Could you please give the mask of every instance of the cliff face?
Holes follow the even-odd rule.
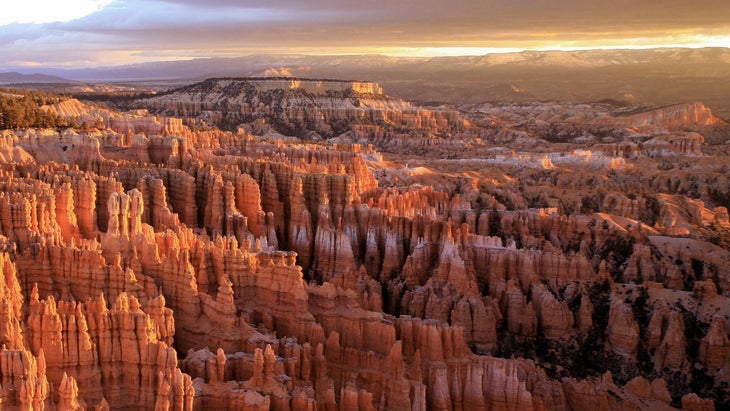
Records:
[[[183,126],[175,136],[115,127],[100,130],[3,132],[3,145],[31,155],[33,162],[3,163],[0,178],[0,361],[2,409],[273,409],[443,410],[561,409],[650,409],[655,406],[712,407],[688,388],[722,402],[723,369],[730,357],[725,313],[730,276],[727,249],[704,240],[730,229],[725,208],[714,204],[708,188],[726,188],[727,179],[706,165],[707,192],[683,178],[692,166],[650,180],[637,172],[619,174],[565,163],[551,170],[475,169],[470,161],[435,159],[427,166],[385,161],[372,147],[294,143],[214,130],[194,131]],[[329,113],[324,100],[375,101],[367,109],[353,105],[337,115],[360,116],[357,110],[390,110],[389,118],[409,124],[412,106],[393,107],[372,84],[279,81],[275,84],[216,79],[205,108],[179,105],[203,112],[228,98],[231,105],[276,96],[287,86],[280,104],[300,97],[314,112]],[[113,113],[121,124],[143,115]],[[636,197],[660,186],[672,193]],[[167,105],[177,92],[158,98]],[[293,119],[291,111],[276,118]],[[685,158],[701,164],[701,156]]]
[[[301,79],[293,78],[259,78],[245,81],[249,84],[258,92],[277,90],[299,90],[313,94],[325,94],[329,92],[336,92],[362,94],[379,95],[383,95],[383,90],[377,83],[364,81],[349,81],[327,80]],[[221,86],[227,88],[235,85],[240,80],[232,79],[221,79],[219,82]]]
[[[709,108],[700,102],[694,102],[674,105],[630,115],[626,117],[625,121],[629,124],[640,126],[653,125],[659,125],[664,126],[673,131],[680,130],[685,127],[692,126],[711,126],[721,124],[722,120],[714,116]]]
[[[189,118],[199,124],[211,124],[234,130],[240,127],[254,133],[275,135],[280,134],[304,137],[308,139],[338,138],[351,142],[368,142],[383,146],[396,146],[399,139],[401,145],[447,145],[454,142],[446,138],[450,133],[463,131],[470,126],[455,110],[430,110],[415,106],[403,100],[387,97],[377,83],[328,80],[223,78],[209,80],[164,93],[137,103],[154,112],[170,116]]]
[[[724,144],[730,129],[727,122],[713,115],[710,109],[702,103],[694,102],[655,108],[640,106],[618,106],[596,103],[590,104],[540,103],[464,105],[458,107],[471,124],[480,128],[479,138],[502,145],[507,144],[524,149],[533,150],[545,142],[554,143],[568,143],[576,147],[587,148],[611,157],[632,158],[643,156],[655,157],[683,155],[701,155],[701,149],[706,142],[713,144]],[[543,146],[541,152],[550,148]]]
[[[72,118],[80,126],[103,128],[107,127],[120,133],[128,133],[157,135],[166,134],[179,134],[184,132],[182,120],[177,118],[151,116],[144,110],[140,110],[130,113],[121,114],[114,111],[85,104],[75,99],[69,99],[58,103],[43,107],[44,109],[64,117]]]

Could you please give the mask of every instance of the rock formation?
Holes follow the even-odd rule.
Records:
[[[3,409],[142,409],[420,410],[589,409],[711,408],[728,405],[721,393],[730,352],[727,321],[730,280],[726,196],[730,187],[722,167],[701,156],[702,136],[677,131],[677,124],[714,124],[699,106],[672,109],[682,113],[615,115],[582,107],[568,123],[558,121],[566,107],[545,106],[539,120],[568,133],[576,123],[603,132],[624,122],[648,133],[641,149],[626,158],[620,167],[596,167],[582,151],[553,156],[536,146],[529,155],[547,159],[552,166],[534,169],[521,162],[481,162],[476,153],[493,153],[486,142],[493,130],[474,120],[489,113],[535,134],[546,125],[525,120],[536,107],[493,107],[483,112],[459,113],[449,109],[427,110],[386,96],[375,83],[217,79],[162,94],[141,103],[169,118],[138,111],[123,113],[69,100],[44,109],[94,122],[94,129],[2,131],[0,161],[0,393]],[[651,144],[688,164],[670,171],[663,154],[647,151]],[[432,147],[429,139],[442,140],[428,158],[412,158],[412,146]],[[445,148],[455,148],[452,158],[436,158]],[[236,133],[213,128],[210,124],[234,126]],[[361,141],[390,150],[387,157]],[[524,139],[511,148],[530,146]]]

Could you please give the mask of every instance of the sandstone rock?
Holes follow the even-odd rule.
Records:
[[[507,290],[505,294],[503,312],[507,312],[507,323],[508,329],[511,333],[518,334],[529,337],[533,337],[537,335],[537,316],[533,308],[532,303],[525,303],[525,299],[520,289],[515,286],[511,279],[507,284]]]
[[[590,330],[593,325],[592,317],[594,309],[589,297],[585,294],[581,296],[579,311],[576,319],[578,331],[582,333],[586,333]]]
[[[672,369],[681,369],[686,359],[686,344],[684,324],[681,314],[673,311],[670,315],[666,330],[663,336],[662,341],[655,354],[655,369],[662,369],[666,367]]]
[[[51,387],[45,375],[45,360],[42,352],[36,357],[26,350],[8,350],[4,348],[0,351],[0,373],[2,377],[2,406],[18,406],[25,409],[44,409],[50,405]]]
[[[665,405],[687,393],[661,380],[633,379],[622,389],[607,374],[599,379],[550,378],[539,365],[545,361],[488,357],[512,339],[521,343],[546,338],[557,344],[590,337],[623,355],[616,368],[629,374],[641,341],[626,282],[643,282],[649,289],[649,302],[659,301],[647,329],[645,344],[657,366],[682,373],[701,364],[718,380],[729,356],[725,322],[718,316],[701,342],[698,365],[688,364],[682,317],[669,308],[698,297],[696,319],[709,318],[730,283],[726,250],[702,240],[726,227],[726,210],[704,206],[713,194],[726,192],[726,178],[701,155],[703,136],[681,131],[689,122],[714,123],[701,106],[670,107],[660,112],[615,115],[620,109],[525,104],[511,108],[484,106],[466,117],[451,108],[425,109],[385,96],[371,83],[220,79],[153,98],[154,109],[188,115],[185,124],[245,123],[238,133],[184,127],[181,119],[139,111],[121,113],[72,101],[46,109],[100,123],[104,130],[4,130],[0,136],[0,318],[2,405],[12,409],[338,409],[622,409]],[[610,157],[588,150],[548,154],[536,137],[550,124],[593,145],[604,132]],[[498,162],[490,162],[499,150],[482,144],[480,138],[518,141],[507,150],[530,146],[540,152],[507,154]],[[656,172],[664,155],[680,155],[689,165]],[[368,141],[418,159],[384,156],[357,141]],[[303,141],[273,133],[274,112],[277,123],[302,132]],[[606,319],[606,297],[612,299],[606,331],[594,328]],[[685,396],[687,407],[709,404],[698,397]],[[230,103],[237,111],[225,114],[213,101]],[[570,360],[552,371],[571,374]],[[326,144],[308,144],[306,138],[331,138]],[[209,100],[189,98],[209,91]],[[623,168],[620,179],[608,170]],[[542,171],[529,170],[535,160]],[[694,283],[691,297],[683,289]]]
[[[627,383],[626,382],[625,389],[630,391],[637,396],[643,399],[648,399],[652,397],[652,388],[650,382],[644,378],[639,376],[634,378]]]
[[[532,295],[539,321],[538,325],[546,338],[560,338],[565,336],[573,330],[574,318],[566,302],[561,302],[557,300],[543,284],[532,286]]]
[[[573,409],[584,409],[607,410],[611,409],[612,404],[604,387],[597,387],[585,381],[579,382],[573,379],[566,379],[562,384],[568,404]]]
[[[703,411],[711,411],[715,409],[715,407],[712,401],[708,399],[704,399],[700,398],[697,394],[691,393],[683,396],[681,400],[682,410]]]
[[[618,299],[612,299],[610,310],[607,334],[608,332],[608,340],[612,347],[617,353],[628,356],[632,356],[636,354],[639,342],[639,327],[634,317],[630,306]]]
[[[661,378],[657,378],[651,382],[651,392],[652,398],[668,404],[672,401],[672,399],[667,387],[666,381]]]
[[[0,253],[0,298],[2,302],[0,305],[0,344],[5,347],[14,350],[18,350],[24,348],[24,340],[22,330],[22,310],[24,298],[22,294],[15,266],[7,253]]]
[[[326,217],[321,219],[317,228],[315,237],[314,250],[315,257],[313,265],[316,276],[323,281],[328,281],[332,279],[336,272],[342,273],[347,272],[354,273],[356,269],[354,257],[349,238],[339,227],[335,228],[330,226],[328,218]]]
[[[699,355],[698,360],[704,365],[709,368],[719,368],[724,367],[730,357],[730,338],[729,340],[725,320],[716,315],[712,320],[708,331],[701,341],[699,349]]]
[[[662,301],[657,301],[650,321],[647,327],[646,336],[647,349],[657,349],[661,343],[662,339],[664,324],[669,320],[669,309],[666,303]]]
[[[59,400],[58,404],[59,408],[67,410],[82,410],[83,408],[78,398],[78,388],[74,378],[68,376],[64,373],[58,390],[59,396]]]

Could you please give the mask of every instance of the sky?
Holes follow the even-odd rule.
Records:
[[[0,17],[0,67],[96,67],[164,60],[177,60],[204,57],[234,57],[253,54],[378,54],[412,56],[472,55],[523,50],[561,50],[609,48],[690,47],[730,47],[730,0],[346,0],[32,0],[21,0],[4,3]]]

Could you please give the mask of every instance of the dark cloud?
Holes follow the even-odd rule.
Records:
[[[52,60],[65,49],[77,55],[85,49],[91,60],[106,50],[128,50],[130,55],[200,55],[250,51],[257,52],[296,50],[361,50],[365,48],[466,46],[479,47],[526,47],[551,41],[585,43],[603,39],[639,38],[662,38],[672,33],[717,35],[729,32],[730,1],[724,0],[580,0],[404,0],[400,1],[298,0],[266,1],[242,0],[160,0],[154,1],[118,0],[98,12],[70,22],[39,25],[10,25],[0,30],[0,43],[10,55],[7,61],[34,61],[42,63]]]

